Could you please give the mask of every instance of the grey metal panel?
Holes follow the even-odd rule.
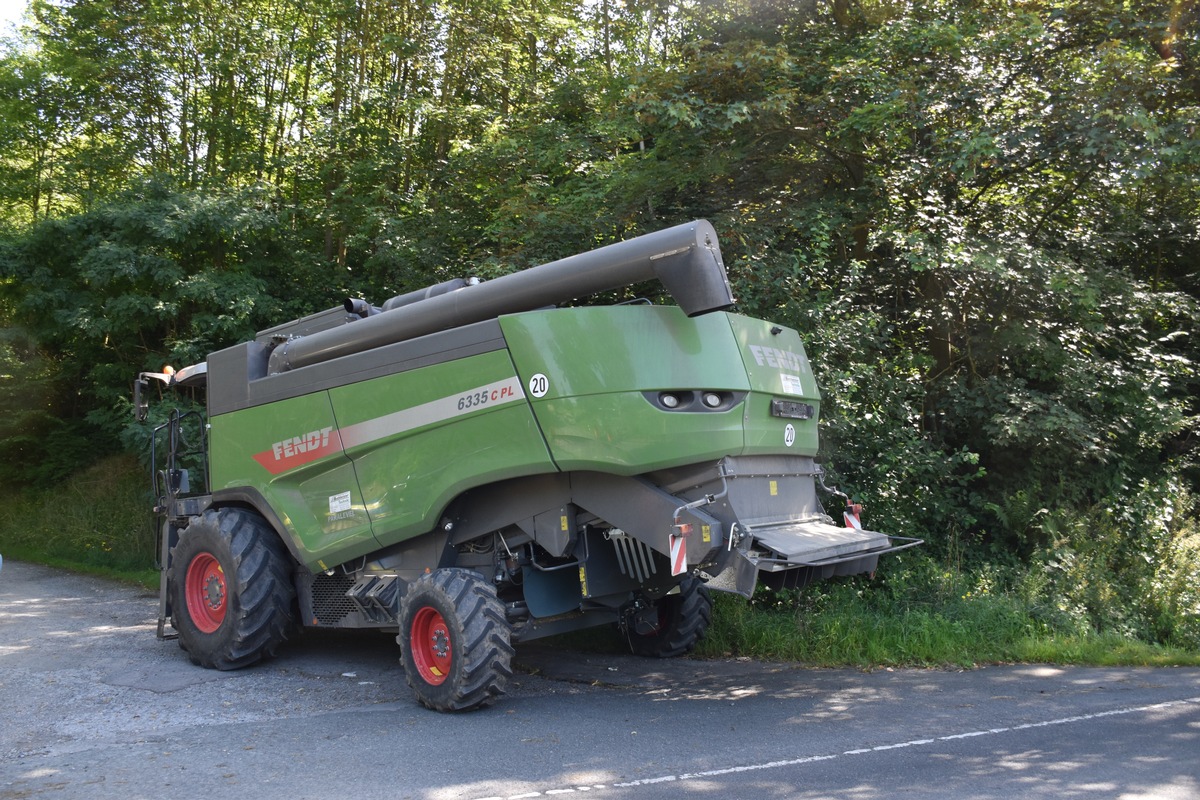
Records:
[[[824,522],[809,522],[793,525],[753,530],[755,540],[794,564],[815,564],[891,546],[889,537],[882,533],[835,526]]]
[[[513,479],[472,490],[463,496],[452,510],[456,516],[451,541],[456,545],[512,524],[522,525],[542,515],[556,527],[562,513],[571,514],[566,504],[573,503],[666,555],[668,551],[668,534],[672,531],[673,513],[685,502],[642,478],[618,476],[595,472],[572,472],[539,475]],[[689,544],[689,563],[698,563],[702,551],[721,546],[725,529],[720,520],[700,509],[686,509],[681,514],[681,520],[697,526],[709,526],[711,542],[703,543],[700,534],[694,535],[695,545]],[[559,556],[572,537],[563,538],[560,532],[548,536],[547,526],[530,525],[536,530],[538,543]],[[568,530],[575,530],[575,520],[568,518]]]
[[[266,346],[257,342],[246,343],[209,356],[225,363],[223,369],[211,369],[209,405],[210,414],[214,415],[265,404],[484,353],[505,349],[506,345],[498,320],[488,321],[374,349],[275,375],[266,375]],[[221,375],[220,388],[216,387],[216,376]],[[246,363],[239,366],[238,359]]]
[[[683,503],[682,499],[639,477],[625,477],[596,472],[572,472],[571,477],[572,499],[584,509],[595,514],[608,523],[647,544],[652,549],[669,556],[668,534],[672,531],[673,514]],[[681,510],[680,520],[698,527],[709,526],[711,537],[710,543],[703,543],[699,535],[690,537],[688,544],[688,560],[690,564],[701,563],[703,550],[718,548],[724,540],[725,530],[720,520],[698,508]]]
[[[250,403],[249,394],[250,383],[265,376],[268,351],[267,346],[255,340],[212,353],[208,357],[209,371],[207,400],[209,415],[214,416],[248,407]]]
[[[195,386],[205,386],[207,382],[207,362],[201,362],[201,363],[184,367],[178,370],[174,375],[172,381],[173,385],[187,388]]]
[[[309,335],[341,326],[359,318],[359,316],[349,313],[343,305],[335,308],[309,315],[300,319],[281,324],[257,333],[255,339],[261,343],[267,344],[277,337],[302,336]]]
[[[810,457],[775,455],[758,455],[741,457],[726,456],[719,464],[711,463],[659,471],[645,476],[666,492],[689,501],[711,494],[719,499],[705,508],[706,512],[719,519],[728,527],[735,522],[744,529],[759,527],[776,527],[787,524],[828,519],[817,497],[814,476],[816,472],[815,461]]]
[[[574,505],[565,503],[560,507],[537,514],[533,518],[534,539],[553,556],[558,557],[565,556],[574,540],[576,525]]]
[[[815,476],[818,472],[813,457],[806,456],[762,454],[751,456],[728,456],[722,460],[727,475],[747,477],[762,476],[794,475]]]
[[[775,527],[783,524],[806,522],[827,518],[816,494],[813,462],[811,458],[779,456],[756,456],[751,458],[726,458],[722,462],[726,470],[729,490],[727,501],[742,526],[752,528],[760,526]]]
[[[473,489],[461,497],[455,509],[451,543],[457,545],[491,532],[528,521],[530,530],[534,530],[533,519],[544,513],[558,513],[570,500],[570,483],[566,474],[554,473],[517,478]]]
[[[706,581],[707,589],[739,594],[748,599],[752,598],[758,579],[758,563],[756,559],[739,550],[735,550],[730,561],[718,575]]]

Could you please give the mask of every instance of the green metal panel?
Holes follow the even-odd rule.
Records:
[[[593,470],[630,475],[686,464],[719,460],[724,454],[741,452],[743,448],[742,414],[740,407],[724,413],[669,413],[651,406],[639,392],[628,392],[565,398],[534,404],[556,464],[564,471]]]
[[[555,470],[508,353],[497,351],[333,389],[330,394],[345,451],[354,463],[366,508],[380,543],[386,545],[432,530],[447,503],[464,490],[495,481]]]
[[[755,391],[747,400],[745,455],[781,453],[792,455],[816,456],[818,448],[818,425],[820,394],[802,342],[795,331],[760,320],[729,314],[728,318],[749,380]],[[771,398],[795,400],[812,405],[814,412],[810,420],[784,419],[770,415]]]
[[[352,467],[341,447],[329,398],[324,391],[276,403],[212,417],[210,433],[211,471],[214,489],[253,487],[260,492],[285,525],[307,567],[321,569],[378,548]]]
[[[737,315],[718,312],[690,319],[675,307],[628,306],[562,309],[501,317],[501,326],[556,464],[563,470],[597,470],[634,475],[671,466],[715,460],[727,455],[770,453],[816,454],[819,395],[802,343],[795,331]],[[642,392],[665,390],[711,390],[749,393],[742,404],[728,411],[683,413],[663,410],[648,402]],[[811,420],[783,419],[770,415],[771,398],[796,399],[814,406]],[[534,388],[544,388],[544,396],[537,397]]]
[[[556,464],[563,470],[598,470],[632,475],[664,467],[713,460],[744,449],[742,407],[719,412],[672,412],[656,407],[643,396],[643,391],[694,390],[747,391],[750,387],[726,314],[714,313],[690,319],[675,307],[635,305],[628,306],[562,309],[501,317],[502,329]]]

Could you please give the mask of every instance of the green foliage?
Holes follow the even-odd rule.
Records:
[[[0,481],[9,485],[42,463],[44,444],[62,426],[53,412],[54,399],[51,384],[52,366],[37,351],[27,336],[17,329],[9,328],[0,331]],[[42,473],[35,476],[39,481],[57,476]]]
[[[696,653],[703,657],[747,656],[827,666],[905,666],[972,667],[980,664],[1025,661],[1102,664],[1196,664],[1200,658],[1193,640],[1180,637],[1158,642],[1109,629],[1099,630],[1066,614],[1048,612],[1046,586],[1032,587],[1038,577],[1019,568],[985,565],[969,570],[944,567],[921,553],[907,553],[890,559],[876,578],[837,579],[796,592],[759,591],[751,604],[727,595],[718,595],[712,625]],[[1188,622],[1193,632],[1199,610],[1193,606]],[[1049,593],[1054,603],[1068,603],[1067,596]]]
[[[296,243],[281,233],[281,220],[259,189],[184,195],[156,183],[87,213],[39,222],[27,234],[0,250],[0,266],[12,337],[21,334],[24,347],[4,351],[13,368],[0,384],[11,396],[23,398],[27,406],[13,421],[21,433],[5,439],[14,459],[12,478],[33,482],[57,478],[116,448],[120,417],[127,413],[130,381],[141,370],[157,371],[170,362],[181,366],[203,360],[207,353],[251,336],[255,330],[306,309],[314,296],[335,304],[336,286],[313,292],[317,273],[310,258],[295,250]]]
[[[1134,486],[1124,503],[1093,507],[1086,515],[1067,510],[1040,509],[1029,523],[1029,534],[1041,540],[1021,589],[1038,617],[1053,621],[1058,629],[1075,633],[1095,631],[1200,650],[1200,562],[1194,517],[1190,516],[1191,497],[1175,482]]]
[[[54,486],[18,491],[6,487],[0,507],[0,552],[8,557],[34,559],[45,562],[89,570],[101,570],[142,576],[155,565],[157,540],[152,517],[146,512],[150,503],[149,486],[144,472],[134,459],[128,456],[116,456],[107,459]]]
[[[681,3],[460,0],[207,4],[36,0],[19,40],[0,53],[0,479],[43,483],[120,446],[145,446],[145,428],[129,428],[125,395],[136,371],[193,361],[260,328],[334,305],[347,293],[375,300],[467,273],[487,278],[698,216],[714,220],[742,312],[796,327],[806,339],[823,391],[823,453],[831,480],[867,506],[868,525],[928,540],[924,551],[958,577],[1002,573],[997,630],[1033,625],[1050,637],[1123,635],[1196,646],[1196,507],[1200,282],[1200,6],[1157,0],[981,0]],[[980,611],[932,572],[910,579],[947,589],[940,605],[867,609],[913,616],[912,658],[936,661],[931,642],[972,628]],[[896,598],[901,574],[884,565],[876,602]],[[839,584],[826,595],[851,604],[858,593]],[[838,633],[808,628],[818,642]]]

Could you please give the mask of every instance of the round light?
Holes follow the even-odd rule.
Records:
[[[712,392],[708,392],[703,395],[703,401],[705,405],[711,408],[715,408],[721,405],[722,399],[719,394]]]
[[[677,408],[679,406],[680,402],[679,398],[672,394],[663,394],[659,397],[661,402],[664,407],[671,409]]]

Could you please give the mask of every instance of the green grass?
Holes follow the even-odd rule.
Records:
[[[886,587],[875,587],[882,597],[873,597],[866,578],[842,585],[809,587],[806,596],[765,602],[758,597],[752,606],[740,598],[717,596],[712,626],[695,654],[709,658],[748,656],[756,659],[799,662],[815,666],[864,668],[905,666],[969,668],[984,664],[1013,663],[1048,663],[1107,666],[1200,666],[1200,651],[1152,642],[1111,631],[1057,630],[1040,618],[1040,612],[1009,592],[907,603],[892,602]]]
[[[12,559],[29,561],[154,587],[158,585],[155,548],[156,538],[151,510],[152,503],[146,474],[133,457],[117,455],[78,474],[54,490],[6,491],[0,498],[0,554]]]
[[[695,652],[701,658],[746,657],[830,667],[924,666],[966,668],[982,664],[1030,662],[1104,666],[1171,665],[1200,666],[1200,648],[1158,643],[1143,631],[1095,630],[1052,593],[1030,567],[1025,575],[1010,566],[1008,574],[984,564],[973,571],[947,569],[924,554],[905,554],[881,563],[880,578],[856,577],[815,584],[802,592],[758,594],[752,603],[735,596],[716,594],[713,624]],[[55,490],[8,492],[0,503],[0,555],[40,563],[157,588],[156,539],[146,475],[133,457],[115,457],[84,471]],[[603,629],[559,638],[562,646],[612,651],[624,648],[618,636]]]

